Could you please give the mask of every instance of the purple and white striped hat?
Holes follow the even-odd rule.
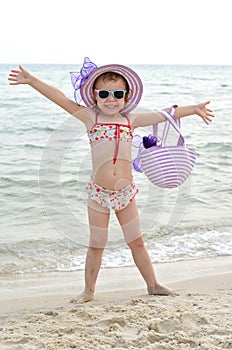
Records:
[[[80,89],[80,93],[83,100],[86,106],[93,108],[96,104],[93,91],[94,84],[97,78],[103,74],[109,72],[117,73],[121,75],[125,78],[128,83],[129,87],[129,91],[126,104],[121,111],[124,115],[128,113],[135,109],[139,102],[142,96],[143,90],[143,86],[142,82],[140,78],[135,71],[128,67],[123,65],[113,64],[106,65],[98,67],[94,64],[86,57],[84,64],[80,72],[82,75],[71,72],[71,76],[73,87],[74,85],[75,90]]]

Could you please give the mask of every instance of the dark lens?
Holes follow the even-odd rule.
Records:
[[[124,92],[119,90],[114,92],[114,97],[117,99],[122,99],[124,96]]]
[[[105,99],[108,98],[109,94],[110,93],[106,90],[100,90],[99,92],[99,96],[101,99]]]

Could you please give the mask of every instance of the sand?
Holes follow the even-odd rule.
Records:
[[[63,349],[95,350],[122,349],[169,350],[176,349],[180,350],[197,349],[205,350],[232,349],[232,257],[226,257],[179,263],[155,265],[156,271],[160,281],[169,287],[176,289],[181,295],[173,297],[148,296],[143,281],[135,268],[111,269],[102,269],[98,282],[95,300],[81,305],[72,304],[68,301],[82,290],[83,278],[83,271],[72,273],[21,277],[14,281],[5,279],[0,290],[0,349],[6,350],[18,349],[44,349],[48,350]]]

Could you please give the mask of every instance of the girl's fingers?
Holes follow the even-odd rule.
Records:
[[[212,122],[212,121],[211,117],[213,116],[208,117],[210,116],[205,116],[203,119],[207,125],[208,124]]]
[[[9,75],[8,80],[15,81],[17,80],[17,77],[15,76],[10,76]]]
[[[20,65],[19,66],[20,71],[26,73],[27,71],[22,67],[24,66]]]
[[[19,72],[11,72],[10,75],[14,76],[18,76],[19,74]]]

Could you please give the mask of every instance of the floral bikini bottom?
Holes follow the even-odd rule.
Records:
[[[119,190],[111,190],[100,186],[95,183],[94,183],[92,179],[90,179],[86,186],[87,192],[91,199],[95,201],[103,207],[107,207],[109,210],[113,210],[118,211],[123,209],[129,205],[133,200],[135,196],[138,192],[138,190],[134,183],[132,182],[125,187]]]

